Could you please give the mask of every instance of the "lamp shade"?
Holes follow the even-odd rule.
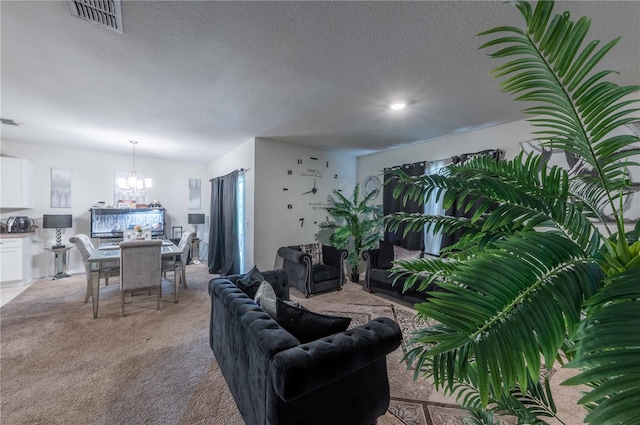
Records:
[[[72,214],[58,214],[56,215],[43,215],[43,228],[72,228]]]
[[[205,214],[188,214],[188,224],[204,224],[205,222]]]

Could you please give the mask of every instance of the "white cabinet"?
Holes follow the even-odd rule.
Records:
[[[24,236],[22,237],[4,237],[0,238],[0,282],[14,282],[21,284],[31,281],[33,279],[32,262],[32,241],[30,236]]]
[[[7,238],[2,238],[0,241],[0,282],[22,280],[23,275],[22,270],[23,261],[22,254],[22,239],[20,238],[11,239]]]
[[[33,208],[33,166],[31,161],[23,159],[6,157],[0,157],[0,172],[1,176],[0,183],[0,196],[1,208]]]

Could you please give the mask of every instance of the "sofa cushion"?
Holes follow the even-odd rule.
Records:
[[[253,299],[261,283],[265,280],[262,274],[256,266],[255,266],[241,278],[236,281],[236,285],[246,294]]]
[[[274,319],[278,318],[277,317],[276,306],[276,300],[277,298],[274,290],[271,284],[267,281],[263,281],[260,285],[255,295],[254,300],[266,313]]]
[[[379,244],[380,250],[379,248],[378,264],[377,268],[382,269],[390,269],[392,266],[392,262],[394,259],[394,245],[390,243],[381,240]]]
[[[416,259],[421,258],[423,252],[418,250],[416,251],[408,250],[399,246],[393,246],[394,261],[399,261]]]
[[[388,283],[390,286],[393,281],[393,280],[390,276],[391,273],[390,270],[378,269],[371,269],[369,273],[370,273],[369,278],[376,281],[387,283]]]
[[[336,280],[340,278],[340,269],[330,266],[322,264],[317,265],[313,266],[313,282],[323,282],[329,280]]]
[[[306,343],[340,332],[345,331],[351,322],[351,318],[335,316],[328,316],[312,312],[301,307],[295,307],[279,299],[276,300],[277,312],[277,322],[287,331],[302,343]]]
[[[311,259],[313,265],[319,264],[323,264],[323,260],[322,243],[313,243],[311,244],[304,244],[300,246],[301,251],[310,255]]]

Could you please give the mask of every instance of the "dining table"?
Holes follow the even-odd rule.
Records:
[[[87,259],[92,266],[91,277],[91,295],[93,307],[93,317],[95,320],[98,316],[99,294],[99,280],[100,268],[103,263],[108,262],[112,264],[120,261],[120,248],[118,243],[108,243],[99,246],[93,254]],[[181,249],[169,240],[162,240],[161,255],[163,260],[179,257],[182,253]],[[174,273],[174,282],[176,294],[178,293],[180,281],[180,273]]]

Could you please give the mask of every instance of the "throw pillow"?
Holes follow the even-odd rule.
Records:
[[[351,318],[318,314],[305,309],[293,306],[279,299],[276,300],[277,312],[277,321],[284,329],[295,337],[302,343],[310,342],[339,332],[345,331],[351,322]]]
[[[300,245],[301,252],[308,253],[311,257],[312,264],[323,264],[322,243],[314,243],[312,244],[308,244]]]
[[[394,258],[394,247],[391,243],[381,240],[379,244],[378,268],[381,269],[390,269],[392,266],[392,262]]]
[[[271,284],[267,281],[263,281],[258,288],[254,298],[254,301],[268,314],[275,319],[277,318],[276,311],[276,300],[277,298],[274,290]]]
[[[416,259],[422,257],[422,251],[414,251],[405,249],[399,246],[393,246],[394,256],[394,261],[399,261]]]
[[[254,298],[260,284],[265,280],[262,274],[256,266],[255,266],[241,278],[236,281],[236,286],[253,299]]]

